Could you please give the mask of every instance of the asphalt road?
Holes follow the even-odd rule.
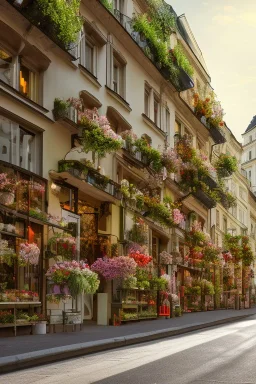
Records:
[[[0,384],[94,384],[209,384],[256,384],[256,315],[243,321],[191,333],[159,341],[147,343],[83,357],[7,374],[0,377]]]

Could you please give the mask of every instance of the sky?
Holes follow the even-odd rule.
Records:
[[[256,113],[256,0],[166,0],[167,3],[171,4],[178,15],[185,14],[199,46],[202,52],[211,77],[211,84],[224,109],[225,113],[224,119],[227,125],[239,141],[243,141],[241,135],[245,130]]]

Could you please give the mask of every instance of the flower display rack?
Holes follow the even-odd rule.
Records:
[[[122,288],[122,289],[117,290],[117,294],[116,299],[112,303],[112,319],[118,317],[121,322],[125,322],[137,320],[153,319],[157,318],[157,291],[153,290],[130,289],[132,288],[126,289]]]

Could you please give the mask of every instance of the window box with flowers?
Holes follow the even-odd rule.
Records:
[[[237,159],[233,156],[232,156],[225,154],[221,154],[215,164],[215,166],[217,173],[218,177],[221,178],[231,176],[237,169]]]
[[[0,204],[7,205],[7,206],[13,204],[14,202],[16,186],[16,182],[14,178],[9,177],[7,173],[0,173]]]

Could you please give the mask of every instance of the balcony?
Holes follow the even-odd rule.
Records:
[[[156,61],[153,53],[147,41],[140,33],[133,30],[132,19],[127,16],[123,14],[118,10],[114,8],[114,16],[122,26],[129,34],[135,42],[142,50],[144,53],[151,61],[158,70],[167,81],[170,81],[177,91],[181,92],[194,87],[193,81],[187,73],[180,67],[175,63],[173,64],[179,75],[176,79],[174,77],[168,68],[160,65]]]
[[[77,123],[78,119],[77,118],[77,111],[74,107],[70,106],[66,108],[68,109],[63,110],[62,113],[54,109],[53,109],[52,113],[53,111],[54,120],[59,123],[65,128],[69,130],[72,134],[77,134],[79,131]]]
[[[53,23],[49,17],[44,15],[39,11],[38,7],[34,1],[35,0],[7,0],[9,4],[13,7],[26,19],[33,25],[37,28],[51,40],[59,47],[64,51],[68,53],[72,60],[76,60],[78,56],[77,47],[77,43],[71,43],[67,44],[62,41],[58,36],[58,27]]]
[[[216,144],[222,144],[226,142],[226,139],[224,135],[221,131],[220,129],[206,121],[205,115],[200,118],[195,112],[195,110],[190,107],[190,108],[193,112],[199,121],[208,129],[210,134],[212,138]]]
[[[51,172],[51,176],[56,179],[60,177],[68,183],[78,188],[82,192],[86,193],[92,197],[102,201],[108,201],[113,203],[117,200],[121,200],[120,186],[112,180],[93,169],[85,165],[79,161],[74,160],[61,160],[58,164],[58,173]]]

